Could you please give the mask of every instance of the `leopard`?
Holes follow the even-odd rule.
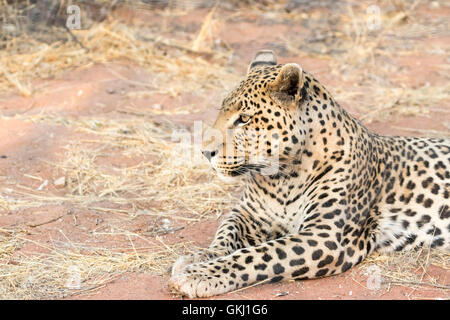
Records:
[[[450,251],[450,140],[443,138],[398,136],[383,135],[372,132],[336,102],[332,95],[314,76],[295,63],[278,64],[274,51],[263,50],[258,52],[248,67],[246,78],[226,96],[222,103],[216,120],[211,129],[231,138],[223,139],[203,139],[202,152],[218,175],[231,179],[237,179],[242,186],[242,196],[222,220],[209,247],[189,255],[179,257],[173,265],[169,283],[170,291],[191,298],[211,297],[250,286],[282,281],[315,279],[341,274],[359,264],[374,252],[386,253],[427,248]]]

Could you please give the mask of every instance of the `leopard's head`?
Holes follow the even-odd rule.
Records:
[[[299,111],[305,91],[303,89],[304,74],[300,66],[292,64],[277,65],[275,55],[270,51],[259,51],[248,68],[247,78],[223,100],[221,109],[212,129],[207,130],[203,138],[202,152],[217,172],[224,176],[237,176],[251,171],[264,172],[271,174],[279,169],[280,165],[301,152],[306,133],[299,118]]]

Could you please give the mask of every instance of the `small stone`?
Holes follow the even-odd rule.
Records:
[[[172,224],[170,220],[166,218],[162,220],[162,228],[166,231],[170,231],[171,227],[171,223]]]
[[[437,1],[432,1],[430,5],[431,7],[431,8],[435,9],[439,9],[440,7],[440,3]]]
[[[63,176],[59,178],[54,181],[54,186],[57,188],[64,188],[66,185],[66,181],[64,176]]]
[[[5,159],[8,157],[5,155],[1,155],[0,157],[1,159]]]
[[[275,295],[278,297],[289,295],[289,292],[280,292]]]
[[[107,93],[112,94],[116,93],[115,92],[115,89],[111,88],[107,88]]]

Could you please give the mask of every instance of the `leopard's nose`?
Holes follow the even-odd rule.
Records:
[[[203,150],[202,153],[208,160],[209,161],[211,161],[211,158],[215,156],[217,154],[217,150],[213,151],[211,151]]]

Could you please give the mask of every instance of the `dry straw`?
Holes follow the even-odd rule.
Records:
[[[169,246],[156,245],[124,251],[104,248],[90,247],[80,243],[64,243],[60,244],[54,243],[51,247],[31,240],[20,232],[3,229],[0,229],[0,298],[5,299],[52,299],[87,293],[102,287],[126,273],[133,272],[142,272],[151,273],[156,275],[166,273],[171,264],[177,256],[177,252],[185,251],[184,244],[173,245]],[[31,242],[47,252],[45,253],[23,253],[18,249]]]
[[[67,181],[67,193],[59,196],[22,186],[8,192],[8,198],[1,198],[3,210],[16,211],[32,207],[43,207],[55,204],[70,204],[113,215],[119,215],[124,222],[143,215],[159,220],[163,218],[187,223],[199,221],[207,215],[221,215],[233,199],[233,186],[222,185],[204,162],[195,163],[189,158],[194,152],[193,146],[184,146],[182,150],[177,150],[180,146],[177,141],[172,141],[171,131],[175,127],[135,118],[106,119],[98,118],[64,119],[41,115],[28,117],[28,121],[37,121],[49,123],[63,123],[86,133],[89,139],[68,145],[62,162],[52,164],[56,171],[63,174]],[[0,296],[7,298],[31,299],[40,298],[57,298],[97,289],[124,273],[133,272],[149,272],[157,275],[166,272],[178,255],[187,251],[185,244],[151,246],[143,249],[133,246],[125,251],[91,247],[85,244],[68,242],[63,245],[50,246],[28,239],[26,230],[0,229]],[[147,160],[125,168],[119,169],[104,163],[101,159],[109,154],[114,155],[120,154],[131,157],[143,157]],[[112,236],[124,235],[142,240],[175,230],[159,227],[149,229],[145,236],[118,229],[94,232],[94,236],[105,234]],[[64,285],[70,268],[81,274],[81,286],[71,289]],[[21,248],[30,241],[43,249],[46,253],[21,253]]]
[[[168,39],[150,38],[143,28],[137,29],[116,21],[99,23],[87,30],[76,30],[72,31],[86,49],[81,48],[74,42],[65,42],[59,41],[49,44],[41,43],[26,35],[21,36],[10,41],[6,50],[0,51],[0,79],[0,90],[16,89],[23,95],[28,96],[32,94],[34,89],[32,79],[41,78],[48,78],[70,68],[79,66],[88,67],[95,63],[102,63],[122,59],[128,59],[139,65],[144,67],[155,75],[165,75],[157,77],[150,83],[139,83],[151,90],[170,95],[177,95],[183,92],[191,92],[226,86],[237,77],[213,61],[223,61],[227,58],[227,54],[214,54],[215,60],[207,61],[202,58],[203,52],[189,48],[190,44]],[[196,47],[202,40],[196,39]],[[166,47],[176,49],[168,51]],[[212,53],[206,52],[208,58]]]

